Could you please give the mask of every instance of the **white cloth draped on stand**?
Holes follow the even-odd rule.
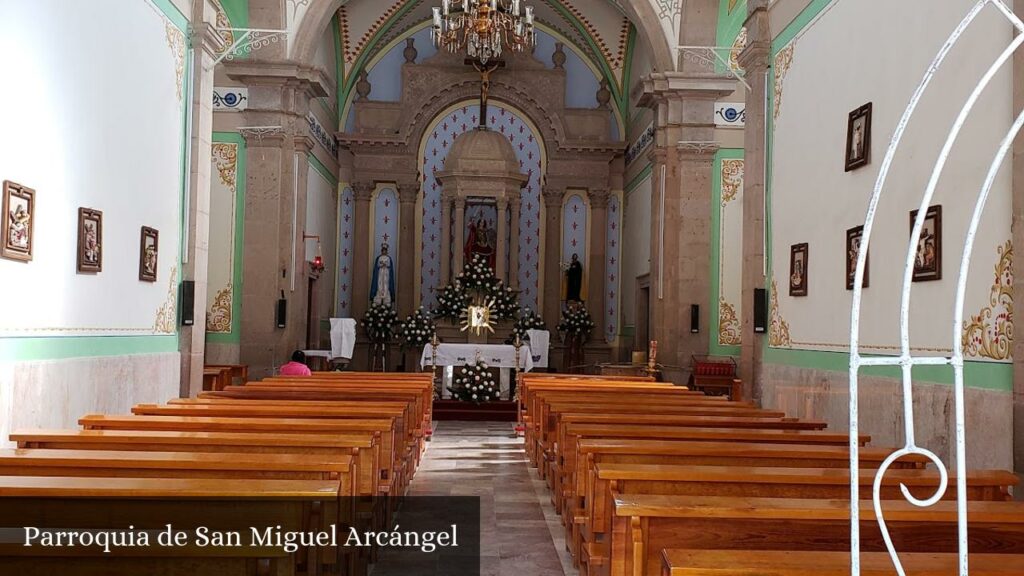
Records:
[[[550,343],[550,332],[545,330],[528,330],[527,333],[529,340],[529,346],[531,358],[535,368],[547,368],[548,364]]]
[[[349,318],[330,318],[331,355],[333,359],[342,358],[347,359],[351,359],[353,355],[356,338],[356,320]]]

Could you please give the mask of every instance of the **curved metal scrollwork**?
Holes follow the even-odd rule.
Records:
[[[918,455],[928,458],[940,472],[939,485],[932,496],[923,500],[915,497],[901,483],[902,496],[913,505],[924,508],[936,504],[947,490],[949,480],[946,466],[936,454],[916,445],[913,406],[912,367],[926,365],[950,365],[954,374],[955,441],[956,447],[959,575],[968,575],[965,406],[964,395],[962,328],[967,276],[977,228],[995,178],[1024,122],[1024,111],[1015,121],[1000,144],[977,199],[965,240],[957,287],[952,336],[952,354],[948,357],[913,356],[909,344],[909,315],[912,278],[915,257],[928,209],[952,149],[966,121],[978,100],[1000,68],[1006,64],[1024,41],[1024,24],[1002,0],[979,0],[950,35],[927,70],[897,126],[881,166],[866,216],[861,249],[858,254],[851,314],[850,353],[850,403],[851,575],[860,575],[860,516],[858,396],[858,377],[861,366],[900,366],[902,374],[905,446],[888,457],[879,468],[873,482],[873,506],[884,540],[899,576],[905,573],[885,522],[880,494],[882,481],[890,466],[899,459],[909,455]],[[939,154],[923,196],[910,239],[904,270],[900,314],[900,356],[861,356],[859,348],[860,311],[868,248],[879,202],[896,154],[908,125],[929,85],[953,47],[986,7],[999,10],[1016,30],[1015,38],[995,60],[977,84],[960,111]]]

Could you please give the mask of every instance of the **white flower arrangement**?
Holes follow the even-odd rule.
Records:
[[[430,314],[422,307],[420,307],[400,324],[399,329],[399,337],[403,346],[411,349],[421,348],[431,341],[435,332],[435,324]]]
[[[454,378],[449,390],[454,398],[460,401],[479,403],[483,402],[496,401],[500,399],[500,388],[496,379],[489,370],[486,362],[480,361],[474,364],[468,364],[461,368],[459,372]]]
[[[569,337],[573,337],[577,338],[582,342],[586,342],[589,338],[595,326],[594,322],[585,306],[580,305],[569,307],[562,311],[560,321],[557,327],[558,332],[562,335],[563,340]]]
[[[522,308],[514,325],[511,337],[511,344],[518,335],[521,341],[525,342],[529,341],[528,330],[545,330],[546,326],[542,318],[530,308]]]
[[[397,320],[397,315],[391,307],[382,303],[372,303],[361,323],[367,335],[372,342],[377,344],[390,342],[393,335],[394,325]]]

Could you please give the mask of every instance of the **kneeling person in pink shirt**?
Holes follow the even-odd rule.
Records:
[[[311,376],[312,373],[310,369],[305,363],[306,359],[305,354],[301,351],[297,350],[292,354],[291,361],[283,365],[279,370],[279,374],[282,376]]]

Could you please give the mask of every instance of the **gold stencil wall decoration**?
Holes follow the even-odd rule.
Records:
[[[722,190],[721,195],[723,208],[736,198],[742,188],[744,176],[744,168],[745,164],[743,159],[726,159],[722,161],[721,173],[722,185]]]
[[[770,347],[792,347],[792,341],[788,324],[782,317],[779,306],[777,285],[774,279],[772,279],[771,287],[770,306],[769,343]]]
[[[773,113],[773,119],[777,120],[780,114],[783,101],[783,93],[784,79],[792,64],[795,50],[795,41],[790,43],[776,54],[774,64],[774,71],[775,75],[774,86]]]
[[[995,274],[994,283],[990,290],[989,305],[985,307],[976,315],[972,315],[969,321],[964,321],[962,339],[963,354],[968,357],[983,358],[995,360],[1012,360],[1013,328],[1013,306],[1012,241],[1008,241],[998,248],[999,259],[994,270]]]
[[[183,83],[185,60],[185,45],[186,41],[184,33],[175,26],[169,21],[165,20],[165,33],[168,46],[171,50],[174,57],[175,67],[177,97],[180,103],[183,99]]]
[[[212,155],[222,183],[234,193],[237,189],[237,157],[238,145],[234,143],[214,143],[212,146]]]
[[[742,27],[732,46],[732,50],[729,57],[729,66],[732,71],[736,72],[743,71],[738,59],[740,54],[747,45],[748,36],[747,27]]]
[[[232,25],[220,1],[218,0],[213,0],[216,13],[216,23],[217,33],[224,42],[226,52],[234,44],[235,38],[231,29]]]
[[[206,324],[207,332],[214,333],[230,333],[232,326],[232,309],[233,297],[232,286],[228,285],[225,289],[218,291],[208,314]]]
[[[169,283],[167,295],[165,302],[158,310],[154,324],[154,332],[161,334],[174,334],[176,330],[177,320],[177,266],[173,266],[169,275]]]
[[[724,298],[720,298],[719,309],[719,345],[728,346],[737,346],[741,345],[741,334],[740,323],[733,305],[729,304]]]

